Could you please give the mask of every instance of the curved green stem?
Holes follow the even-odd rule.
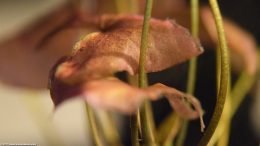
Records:
[[[191,0],[191,28],[192,36],[196,38],[198,38],[199,32],[199,1],[197,0]],[[195,85],[196,81],[196,76],[197,70],[196,65],[197,67],[197,59],[198,58],[194,57],[189,62],[188,83],[187,81],[187,93],[190,94],[194,94]],[[176,142],[176,145],[178,146],[182,146],[184,143],[186,137],[189,124],[190,123],[186,120],[183,120],[183,125],[181,129],[180,133]]]
[[[229,54],[225,36],[224,31],[222,19],[218,5],[217,1],[215,0],[210,0],[210,5],[213,12],[214,17],[217,28],[219,44],[220,48],[221,61],[220,70],[221,74],[220,75],[220,85],[218,93],[218,96],[214,112],[212,118],[204,135],[200,141],[198,146],[206,146],[211,138],[217,126],[221,116],[227,94],[228,87],[230,75],[229,56]]]
[[[253,75],[251,75],[246,72],[242,72],[233,88],[231,94],[232,99],[231,106],[231,117],[235,114],[238,108],[248,92],[252,86],[254,82],[255,76]]]
[[[86,103],[85,104],[87,115],[89,122],[89,126],[91,130],[91,132],[93,136],[94,142],[96,146],[103,146],[100,136],[100,134],[97,128],[97,124],[95,123],[97,123],[95,117],[94,112],[90,106]]]
[[[147,76],[145,70],[145,65],[146,57],[148,46],[149,26],[149,22],[151,15],[153,0],[147,0],[146,3],[146,5],[144,19],[142,31],[141,44],[140,50],[139,67],[139,87],[142,88],[147,86],[148,85]],[[143,106],[140,111],[141,119],[141,123],[142,127],[141,127],[145,144],[148,145],[153,145],[151,146],[157,145],[156,143],[154,131],[153,115],[152,115],[150,102],[146,101],[145,101]]]

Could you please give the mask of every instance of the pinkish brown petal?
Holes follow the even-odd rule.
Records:
[[[73,95],[73,94],[81,96],[85,100],[92,106],[96,108],[100,108],[108,110],[117,111],[128,114],[132,114],[135,113],[145,99],[156,100],[160,99],[164,94],[177,114],[186,119],[195,119],[199,117],[201,118],[202,129],[204,128],[204,124],[202,118],[203,112],[199,101],[194,97],[183,93],[173,88],[164,85],[159,83],[146,88],[141,89],[127,84],[113,77],[95,80],[94,80],[74,86],[58,84],[58,88],[63,89],[58,91],[52,91],[53,95],[55,95],[54,102],[57,106],[64,98],[64,96]],[[187,104],[191,103],[195,110],[191,109],[193,108]]]
[[[58,67],[56,74],[57,77],[67,82],[77,82],[81,80],[88,80],[85,78],[98,78],[106,76],[110,76],[114,73],[120,71],[126,71],[130,74],[133,75],[138,73],[141,31],[143,20],[142,16],[129,16],[123,15],[119,16],[105,15],[100,20],[101,32],[92,33],[84,38],[75,45],[72,55],[67,60]],[[193,39],[187,30],[173,21],[168,20],[162,21],[154,19],[151,19],[150,23],[150,34],[148,44],[148,51],[146,59],[146,65],[145,67],[147,72],[154,72],[162,70],[187,60],[202,53],[202,49],[197,40]]]
[[[126,71],[133,76],[138,73],[141,31],[143,19],[139,16],[114,16],[108,15],[100,18],[100,26],[102,31],[93,33],[88,35],[77,43],[72,51],[72,55],[58,62],[51,72],[50,81],[50,85],[51,95],[56,107],[65,100],[72,98],[78,95],[82,96],[89,104],[97,108],[119,111],[125,113],[132,113],[136,111],[145,98],[156,100],[162,95],[166,96],[177,113],[185,118],[192,119],[203,116],[200,104],[194,97],[186,95],[181,92],[169,87],[159,84],[143,89],[131,86],[113,77],[114,73],[121,71]],[[190,35],[187,30],[176,23],[168,20],[164,21],[153,19],[150,22],[151,27],[149,36],[147,58],[145,67],[147,72],[154,72],[162,70],[187,60],[201,53],[202,51],[200,44],[194,39]],[[195,112],[191,107],[187,105],[186,100],[194,106]]]
[[[194,97],[191,95],[189,95],[177,90],[174,88],[169,87],[159,83],[156,84],[151,86],[146,89],[145,89],[148,95],[152,100],[157,100],[160,96],[158,95],[165,95],[166,97],[169,101],[171,105],[174,109],[179,115],[181,117],[191,119],[195,119],[199,117],[200,117],[201,127],[201,129],[202,133],[205,127],[203,120],[203,110],[202,110],[200,102]],[[194,110],[186,103],[191,103],[195,110]]]
[[[227,19],[224,19],[224,27],[228,44],[229,47],[232,52],[232,56],[234,53],[237,54],[241,57],[244,65],[244,68],[248,73],[252,75],[256,73],[257,63],[257,57],[256,53],[257,49],[256,47],[256,43],[252,35],[247,32],[237,25],[231,21]],[[216,27],[214,21],[214,19],[209,7],[204,7],[199,11],[201,11],[201,15],[202,21],[209,34],[209,35],[214,43],[216,44],[218,41]],[[235,60],[239,62],[240,59]],[[239,65],[237,66],[241,66],[240,62]]]

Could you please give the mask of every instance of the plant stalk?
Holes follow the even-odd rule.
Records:
[[[235,114],[241,103],[244,99],[246,95],[252,86],[255,80],[255,76],[253,75],[251,75],[244,71],[244,72],[241,73],[236,83],[233,88],[232,92],[231,93],[232,100],[231,105],[231,117]]]
[[[194,38],[198,38],[199,32],[199,1],[197,0],[191,0],[191,31],[192,35]],[[185,91],[189,94],[194,94],[195,87],[196,81],[197,67],[197,57],[193,57],[189,62],[188,76],[187,87],[187,91]],[[177,139],[176,144],[178,146],[183,146],[187,133],[189,123],[187,120],[183,120],[183,124],[179,135]]]
[[[221,73],[220,76],[220,84],[218,92],[218,96],[214,112],[211,120],[206,131],[203,136],[198,145],[201,146],[206,146],[211,138],[215,131],[221,116],[224,106],[227,95],[229,81],[230,75],[229,56],[229,54],[225,36],[222,19],[217,1],[215,0],[210,0],[210,5],[213,12],[214,17],[217,29],[219,44],[221,60],[220,64],[221,64],[219,69]]]
[[[147,77],[145,69],[145,64],[147,51],[148,47],[149,27],[149,21],[151,17],[152,8],[153,0],[146,0],[146,5],[144,19],[142,31],[141,44],[140,49],[139,68],[139,87],[142,88],[147,87],[148,85]],[[149,146],[156,146],[155,133],[154,135],[155,130],[154,129],[153,116],[152,114],[150,102],[147,101],[146,100],[140,110],[141,122],[142,127],[141,127],[145,144]]]
[[[89,122],[89,128],[90,126],[91,133],[93,136],[94,142],[96,146],[103,146],[102,141],[100,137],[100,134],[97,127],[97,123],[95,117],[93,109],[86,103],[85,104],[87,115]]]
[[[130,122],[131,134],[131,138],[132,146],[137,146],[141,145],[139,143],[139,133],[138,133],[140,130],[140,137],[142,136],[141,132],[140,115],[140,111],[138,110],[136,114],[137,115],[132,115],[130,118]],[[138,86],[138,76],[132,76],[128,75],[127,78],[128,76],[128,83],[134,86]]]
[[[101,124],[102,132],[105,137],[105,139],[110,146],[122,146],[122,144],[120,140],[120,136],[118,130],[116,128],[116,122],[113,117],[112,113],[111,113],[108,111],[99,110],[97,115],[99,120],[100,122],[101,120],[100,126]]]

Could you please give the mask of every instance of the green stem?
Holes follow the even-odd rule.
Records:
[[[103,121],[100,124],[102,128],[102,133],[104,134],[105,138],[105,139],[108,143],[109,146],[122,146],[122,143],[121,143],[119,134],[116,128],[116,124],[114,119],[112,113],[111,113],[107,111],[99,111],[97,115],[98,115],[99,119],[99,121]]]
[[[199,32],[199,1],[197,0],[191,0],[191,29],[192,35],[194,38],[198,38]],[[196,65],[197,67],[197,59],[198,58],[194,57],[189,62],[188,83],[187,81],[187,93],[190,94],[194,94],[195,85],[196,81],[196,76],[197,70]],[[189,124],[190,123],[186,120],[183,120],[183,125],[181,129],[180,133],[176,142],[176,145],[178,146],[182,146],[184,143],[186,137]]]
[[[151,12],[152,8],[153,0],[146,0],[146,6],[143,25],[142,31],[141,42],[140,52],[139,65],[139,85],[142,89],[142,87],[146,87],[148,83],[147,81],[147,77],[145,69],[145,65],[146,57],[148,46],[149,28],[149,21],[151,16]]]
[[[227,122],[225,127],[224,125],[225,131],[224,133],[223,131],[223,135],[221,135],[219,140],[217,144],[217,146],[228,146],[229,139],[230,135],[230,130],[231,120],[230,120],[228,121]]]
[[[94,142],[96,146],[103,146],[100,136],[100,134],[97,128],[97,126],[95,117],[94,112],[90,106],[86,103],[85,104],[87,115],[89,122],[89,126],[91,130],[91,134],[93,135]]]
[[[147,0],[146,3],[146,5],[144,19],[142,31],[141,44],[140,50],[139,67],[139,87],[142,88],[146,87],[148,85],[147,76],[145,70],[145,64],[147,51],[148,47],[149,27],[149,22],[151,15],[153,0]],[[151,110],[151,106],[149,102],[147,101],[145,101],[143,106],[140,111],[141,119],[141,123],[142,127],[141,127],[145,144],[148,145],[157,145],[155,139],[153,118]]]
[[[232,105],[231,112],[231,117],[235,114],[238,108],[248,92],[252,86],[254,82],[255,76],[253,75],[251,75],[246,72],[242,72],[233,88],[233,89],[231,93],[232,100],[231,105]]]
[[[198,38],[199,30],[199,1],[197,0],[191,0],[191,29],[192,35],[194,38]],[[191,59],[189,63],[188,83],[187,86],[187,93],[192,94],[194,93],[195,85],[196,81],[196,77],[197,67],[196,69],[197,62],[197,58],[195,57]]]
[[[158,139],[160,140],[160,144],[164,146],[168,146],[171,145],[173,140],[177,135],[181,127],[182,123],[181,124],[182,120],[181,122],[180,116],[179,118],[176,114],[173,114],[173,116],[170,116],[166,118],[163,122],[165,123],[159,127],[158,132]]]
[[[151,110],[151,106],[150,102],[146,101],[145,101],[143,105],[143,106],[140,111],[141,125],[142,125],[141,128],[143,134],[142,136],[144,137],[142,137],[144,141],[145,145],[150,146],[157,146],[157,143],[155,137],[155,127],[153,122],[153,118]]]
[[[176,141],[176,146],[183,146],[184,144],[184,142],[186,137],[189,124],[190,123],[186,120],[183,120],[182,118],[182,124],[183,124],[181,128],[180,132]]]
[[[137,146],[141,145],[139,144],[138,129],[138,116],[136,115],[134,115],[130,117],[130,122],[131,134],[131,138],[132,146]]]
[[[220,119],[223,109],[225,101],[227,94],[229,81],[230,75],[229,56],[229,54],[225,36],[222,19],[221,16],[217,1],[215,0],[210,0],[210,5],[213,12],[218,34],[218,38],[220,46],[221,63],[220,68],[220,73],[221,71],[220,78],[220,82],[219,87],[218,96],[214,112],[212,118],[204,135],[200,141],[198,145],[201,146],[206,146],[214,133]]]
[[[141,145],[139,143],[139,137],[138,133],[141,127],[140,122],[140,113],[138,109],[138,113],[137,111],[136,115],[132,115],[130,118],[131,135],[131,141],[133,146],[137,146]],[[128,75],[128,83],[134,86],[138,86],[138,76],[132,76]],[[141,132],[140,133],[141,135]]]

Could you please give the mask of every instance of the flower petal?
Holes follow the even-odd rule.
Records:
[[[199,117],[200,117],[201,127],[201,131],[203,131],[205,127],[203,120],[203,111],[201,107],[201,105],[198,99],[197,99],[191,95],[189,95],[177,90],[174,88],[169,87],[159,83],[156,84],[151,86],[146,89],[146,91],[148,95],[151,99],[156,100],[159,98],[159,95],[165,95],[166,97],[169,101],[172,107],[173,107],[177,114],[183,118],[190,119],[195,119]],[[188,103],[189,103],[193,106],[195,110],[192,109]]]
[[[132,114],[136,112],[140,106],[142,102],[146,99],[152,100],[156,100],[160,99],[164,94],[177,114],[186,119],[195,119],[200,117],[202,129],[204,128],[204,124],[202,119],[203,111],[201,107],[200,102],[194,97],[181,92],[173,88],[164,85],[159,83],[146,88],[138,88],[125,83],[114,77],[107,78],[89,81],[85,83],[79,85],[73,86],[61,84],[56,84],[55,90],[51,90],[54,100],[55,105],[58,106],[64,98],[71,98],[76,95],[78,95],[85,100],[92,106],[96,108],[100,108],[108,110],[116,111],[128,114]],[[187,103],[191,103],[195,110],[191,106]],[[65,89],[63,90],[56,90],[58,89]],[[66,95],[63,95],[65,91]]]
[[[138,73],[141,31],[143,19],[141,16],[134,16],[122,15],[118,16],[106,15],[100,18],[101,32],[92,33],[84,38],[75,45],[74,50],[71,56],[68,60],[60,65],[55,76],[67,82],[77,82],[88,79],[85,78],[98,78],[106,76],[110,76],[114,73],[120,71],[126,71],[130,74],[133,75]],[[192,38],[188,31],[173,21],[168,20],[164,21],[153,19],[151,19],[150,23],[150,34],[148,41],[148,50],[146,60],[146,65],[145,67],[147,72],[154,72],[162,70],[187,60],[192,57],[199,55],[203,51],[198,41]]]
[[[202,117],[202,109],[197,99],[174,89],[160,84],[154,85],[150,87],[141,89],[129,85],[111,76],[116,72],[125,71],[132,75],[138,74],[141,31],[143,18],[139,16],[129,16],[125,15],[115,16],[107,15],[100,18],[100,26],[102,31],[90,34],[77,43],[72,51],[72,55],[58,62],[51,72],[50,81],[50,88],[53,101],[56,107],[65,100],[72,98],[79,95],[87,101],[93,107],[119,111],[127,114],[134,113],[145,99],[158,100],[161,95],[165,95],[176,112],[184,118],[191,119]],[[162,70],[187,60],[199,54],[203,51],[198,41],[192,38],[186,29],[174,22],[169,20],[163,21],[153,19],[149,22],[151,23],[150,35],[148,39],[148,48],[146,64],[145,68],[147,72],[154,72]],[[186,100],[194,106],[195,110],[187,104]]]

